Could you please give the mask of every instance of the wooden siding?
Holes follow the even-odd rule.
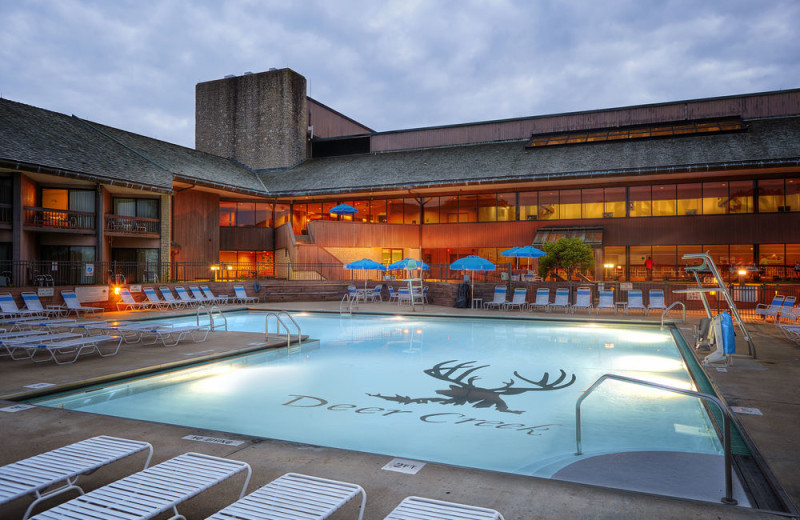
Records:
[[[325,221],[317,220],[309,223],[309,233],[314,244],[325,247],[369,247],[392,248],[419,248],[420,236],[420,229],[418,225],[391,224],[373,224],[354,222]]]
[[[733,116],[740,116],[744,119],[785,115],[795,115],[800,113],[800,90],[711,99],[574,113],[509,120],[383,133],[371,137],[371,152],[511,140],[527,139],[533,134],[655,123],[660,122]]]
[[[313,133],[314,137],[324,138],[355,135],[358,134],[371,133],[372,130],[323,105],[309,98],[307,102],[309,125],[313,126]]]
[[[614,219],[597,219],[484,223],[422,225],[422,248],[452,248],[501,247],[531,244],[539,227],[602,227],[604,231],[604,246],[653,245],[769,244],[800,243],[800,227],[790,224],[798,219],[798,214],[775,213],[708,216],[687,216]]]
[[[219,258],[219,195],[193,190],[176,192],[173,201],[173,241],[181,246],[179,251],[173,260],[181,262],[200,262],[217,263]]]
[[[223,251],[271,251],[273,248],[273,228],[268,228],[228,227],[221,227],[219,231],[220,237],[220,242],[219,249]]]

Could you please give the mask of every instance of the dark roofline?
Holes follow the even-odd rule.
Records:
[[[570,116],[575,116],[613,112],[618,112],[637,109],[661,107],[675,105],[703,102],[709,102],[757,96],[793,93],[800,93],[800,88],[722,96],[682,100],[616,107],[580,111],[566,112],[490,120],[444,125],[440,125],[425,127],[418,127],[378,132],[374,132],[370,134],[358,134],[328,138],[324,138],[332,140],[359,136],[369,136],[388,135],[431,130],[436,130],[503,123]]]
[[[272,191],[270,195],[274,197],[299,197],[317,195],[339,195],[367,191],[375,192],[427,188],[446,188],[456,186],[492,185],[513,182],[530,182],[569,179],[650,175],[718,171],[729,171],[754,168],[800,167],[800,157],[784,159],[741,161],[734,162],[668,166],[658,166],[650,168],[618,169],[586,171],[577,171],[541,174],[530,174],[495,177],[488,179],[451,179],[446,182],[439,182],[435,181],[407,183],[372,185],[362,185],[357,187],[330,189],[317,189],[298,191]]]

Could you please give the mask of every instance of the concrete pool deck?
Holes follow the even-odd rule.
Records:
[[[393,457],[232,434],[41,407],[0,414],[0,426],[3,436],[0,465],[96,435],[111,435],[149,441],[154,445],[154,464],[191,450],[246,461],[253,467],[253,475],[248,492],[289,471],[358,483],[368,492],[365,519],[381,519],[406,496],[417,495],[497,509],[508,519],[618,518],[681,519],[693,518],[758,519],[791,517],[741,507],[672,498],[622,490],[428,463],[415,476],[382,469]],[[758,352],[758,360],[739,355],[727,370],[707,369],[707,375],[729,406],[758,410],[762,415],[737,413],[737,419],[792,503],[800,503],[800,434],[800,347],[785,340],[773,324],[747,323]],[[218,332],[203,343],[182,342],[178,347],[124,345],[117,356],[106,358],[88,356],[69,366],[0,359],[0,409],[14,405],[16,399],[38,392],[29,385],[81,386],[126,374],[140,373],[154,367],[166,367],[256,348],[251,344],[265,341],[262,333]],[[178,510],[189,518],[203,518],[236,499],[241,481],[235,479],[193,499]],[[585,319],[587,313],[523,313],[512,311],[458,309],[428,305],[418,312],[446,315],[530,316]],[[140,469],[144,457],[133,457],[85,477],[85,489],[92,489]],[[255,305],[250,308],[298,310],[325,310],[338,312],[338,301]],[[30,500],[22,499],[0,507],[0,518],[21,518]],[[410,307],[381,303],[360,305],[360,312],[410,312]],[[169,314],[163,312],[107,313],[105,318],[141,318]],[[243,442],[237,446],[185,439],[191,435]],[[659,321],[660,316],[618,316],[603,314],[602,319]],[[678,327],[688,340],[699,315],[691,317]],[[348,504],[335,518],[355,518],[356,504]],[[747,352],[746,344],[738,338],[738,352]],[[58,498],[44,505],[58,504]],[[52,391],[53,386],[38,391]]]

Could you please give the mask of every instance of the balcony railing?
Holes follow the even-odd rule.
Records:
[[[109,214],[105,214],[105,232],[111,232],[129,234],[159,234],[160,230],[160,220],[158,219],[135,217]]]
[[[24,207],[25,219],[24,221],[26,226],[33,226],[43,228],[51,228],[73,230],[95,230],[95,214],[91,212],[72,211],[34,207]]]

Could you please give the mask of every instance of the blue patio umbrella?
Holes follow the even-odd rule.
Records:
[[[414,269],[419,269],[428,270],[430,269],[429,265],[421,261],[408,258],[404,258],[403,260],[399,261],[393,263],[388,266],[388,270],[409,269],[412,261],[415,262],[416,266]]]
[[[543,256],[547,256],[545,252],[530,245],[525,245],[527,246],[514,247],[500,253],[503,257],[522,258],[537,258]],[[527,265],[530,266],[530,260]]]
[[[505,250],[500,253],[501,256],[506,257],[516,257],[516,251],[520,249],[519,247],[512,247],[512,248]]]
[[[456,270],[473,271],[493,271],[496,269],[494,264],[488,260],[476,255],[470,255],[465,257],[461,258],[450,264],[450,269]],[[472,284],[471,293],[474,299],[474,277],[472,277]]]
[[[366,258],[349,263],[344,266],[346,269],[357,270],[371,270],[386,271],[386,267],[379,263],[373,260]],[[365,289],[366,287],[367,281],[365,278]]]
[[[330,211],[330,213],[338,215],[353,215],[358,213],[358,209],[352,206],[345,203],[341,203],[333,207]]]

